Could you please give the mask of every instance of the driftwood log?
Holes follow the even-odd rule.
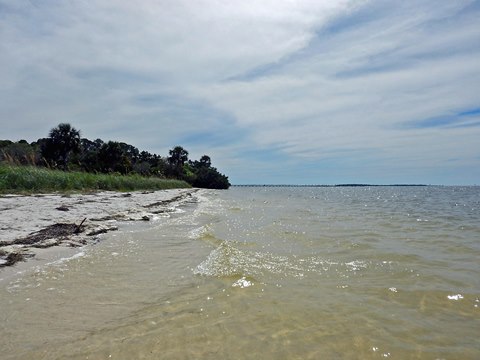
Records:
[[[56,223],[29,235],[23,238],[16,239],[13,244],[24,245],[30,245],[47,240],[53,238],[61,239],[65,239],[70,236],[78,234],[84,231],[83,223],[85,222],[86,218],[78,225],[71,223]]]

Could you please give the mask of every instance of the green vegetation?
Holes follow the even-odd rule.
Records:
[[[187,166],[183,166],[194,175],[191,180],[191,184],[196,187],[206,188],[224,189],[230,186],[228,179],[225,175],[219,173],[216,168],[211,166],[211,160],[209,156],[205,155],[201,157],[200,161],[189,162]]]
[[[166,179],[162,179],[155,177],[145,177],[137,174],[131,175],[97,174],[82,172],[66,172],[58,170],[51,170],[43,168],[30,166],[16,166],[0,165],[0,193],[34,193],[61,191],[87,191],[104,190],[123,191],[146,190],[159,190],[177,188],[186,188],[191,186],[182,180]]]
[[[46,160],[54,163],[56,160],[63,170],[67,170],[69,159],[72,153],[79,153],[81,149],[80,144],[80,132],[68,124],[63,123],[58,125],[58,127],[52,129],[49,134],[49,138],[46,140],[42,149],[42,154]]]
[[[99,138],[93,141],[81,137],[81,133],[69,124],[63,123],[50,130],[48,138],[43,138],[29,144],[25,139],[15,142],[8,140],[0,140],[0,162],[2,166],[0,181],[0,192],[13,191],[42,191],[94,189],[112,190],[159,189],[174,187],[184,187],[190,185],[197,187],[220,189],[228,189],[230,185],[228,178],[211,165],[211,158],[205,154],[199,161],[188,160],[188,150],[176,145],[166,158],[140,150],[133,146],[122,142],[111,141],[105,142]],[[29,166],[23,170],[20,166]]]

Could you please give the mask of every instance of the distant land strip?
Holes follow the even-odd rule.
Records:
[[[430,186],[432,185],[420,184],[379,184],[346,184],[324,185],[309,185],[303,184],[305,185],[299,184],[237,184],[231,186],[236,187],[380,187],[384,186],[399,187],[407,187],[405,186],[414,187],[419,187]]]

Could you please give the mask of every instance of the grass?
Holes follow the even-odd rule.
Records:
[[[185,188],[192,187],[187,183],[180,180],[176,180],[162,179],[154,177],[145,177],[138,175],[125,175],[97,174],[82,172],[66,172],[30,166],[16,166],[0,165],[0,193],[43,193],[61,191],[79,191],[84,192],[101,190],[120,191],[149,190],[160,190],[178,188]]]

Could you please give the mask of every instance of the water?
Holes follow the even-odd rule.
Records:
[[[83,249],[72,257],[33,268],[14,279],[0,280],[0,359],[271,359],[479,359],[480,353],[480,187],[348,187],[342,188],[233,188],[228,191],[202,191],[196,194],[197,201],[183,206],[177,213],[148,224],[124,224],[120,232],[108,234],[101,243]]]

